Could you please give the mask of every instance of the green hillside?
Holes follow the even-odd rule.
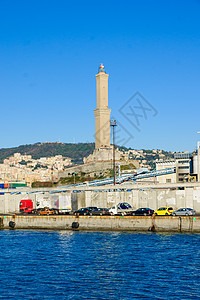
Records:
[[[73,162],[76,163],[81,163],[83,159],[83,157],[87,157],[89,154],[93,153],[95,145],[94,143],[80,143],[76,144],[66,143],[58,143],[54,142],[56,143],[39,143],[27,145],[22,145],[18,147],[10,148],[6,148],[0,149],[0,162],[2,163],[4,159],[9,157],[13,155],[15,153],[19,153],[23,155],[32,155],[33,159],[38,159],[42,157],[49,157],[57,155],[61,155],[65,157],[69,157],[72,158]]]
[[[95,143],[80,143],[76,144],[68,143],[46,142],[44,143],[38,143],[27,145],[22,145],[17,147],[0,149],[0,163],[2,163],[4,159],[14,155],[14,153],[19,153],[23,155],[31,155],[33,159],[38,159],[42,157],[49,157],[57,155],[62,155],[63,157],[67,157],[71,158],[74,164],[79,164],[83,163],[83,158],[88,156],[88,155],[93,153],[95,147]],[[143,157],[138,157],[135,155],[133,155],[129,158],[138,160],[141,162],[144,158],[149,166],[153,169],[155,168],[155,161],[160,158],[159,153],[155,154],[152,150],[143,150]],[[162,154],[164,159],[172,159],[174,153],[161,150],[160,154]],[[122,146],[118,146],[119,150],[123,152],[127,151],[128,149]]]

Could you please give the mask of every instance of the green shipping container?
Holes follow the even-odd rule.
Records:
[[[26,183],[9,183],[9,187],[26,187],[27,186]]]

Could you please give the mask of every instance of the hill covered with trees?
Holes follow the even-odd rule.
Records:
[[[2,163],[4,159],[14,155],[14,153],[19,153],[22,155],[31,155],[33,159],[38,159],[42,157],[50,157],[58,155],[62,155],[64,157],[68,157],[72,159],[72,163],[77,164],[83,164],[83,158],[89,156],[87,155],[92,154],[95,148],[95,143],[79,143],[75,144],[71,143],[49,142],[44,143],[38,143],[26,145],[21,145],[17,147],[9,148],[4,148],[0,149],[0,163]],[[135,159],[140,161],[140,163],[146,161],[146,164],[151,166],[153,170],[155,167],[155,161],[161,159],[173,159],[173,152],[169,152],[161,150],[155,151],[157,150],[146,150],[136,150],[136,155],[130,155],[130,159]],[[119,150],[125,153],[126,151],[131,150],[131,148],[127,149],[126,147],[121,146],[117,146]]]
[[[38,143],[26,145],[21,145],[17,147],[9,148],[4,148],[0,149],[0,162],[2,163],[4,159],[9,157],[13,155],[15,153],[19,153],[23,155],[31,155],[34,159],[38,159],[42,157],[49,157],[57,155],[61,155],[65,157],[70,157],[74,163],[82,163],[83,159],[83,157],[86,157],[94,151],[95,145],[94,143],[82,143],[74,144],[70,143],[47,142],[43,143]]]

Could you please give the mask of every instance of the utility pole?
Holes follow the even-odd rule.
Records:
[[[120,179],[121,176],[121,166],[119,162],[118,167],[118,175]]]
[[[74,188],[75,186],[75,177],[77,172],[75,172],[73,173],[74,177]]]
[[[115,130],[114,130],[117,125],[116,122],[116,120],[111,120],[110,122],[110,126],[113,127],[113,170],[114,182],[114,186],[116,183],[116,178],[115,163]]]

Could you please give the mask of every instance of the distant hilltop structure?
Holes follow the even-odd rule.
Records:
[[[78,174],[81,176],[86,175],[90,177],[97,178],[98,176],[102,177],[109,177],[113,168],[113,147],[110,142],[110,119],[111,109],[108,108],[108,79],[109,75],[106,73],[105,68],[103,64],[101,64],[98,69],[98,74],[95,75],[96,79],[96,100],[97,106],[94,111],[95,117],[95,148],[92,154],[88,156],[83,158],[84,164],[71,167],[64,171],[59,173],[59,178],[63,178],[72,176],[76,176],[73,174]],[[129,170],[139,168],[139,161],[134,159],[129,159],[129,153],[124,153],[123,151],[119,151],[119,149],[115,149],[115,157],[116,167],[120,168],[126,166]]]
[[[96,87],[97,107],[94,111],[95,117],[95,149],[93,153],[86,158],[84,158],[84,163],[99,161],[108,161],[112,160],[113,156],[113,150],[110,143],[110,119],[111,109],[108,108],[108,79],[109,75],[106,73],[105,68],[103,64],[101,64],[98,70],[98,74],[95,75],[96,79]],[[120,154],[117,149],[115,152],[116,161],[120,160]]]
[[[108,108],[108,79],[109,75],[105,73],[105,68],[102,63],[99,68],[99,72],[98,73],[95,77],[96,77],[96,87],[97,103],[97,107],[94,111],[95,117],[95,149],[103,148],[106,147],[110,148],[110,117],[111,109]]]

